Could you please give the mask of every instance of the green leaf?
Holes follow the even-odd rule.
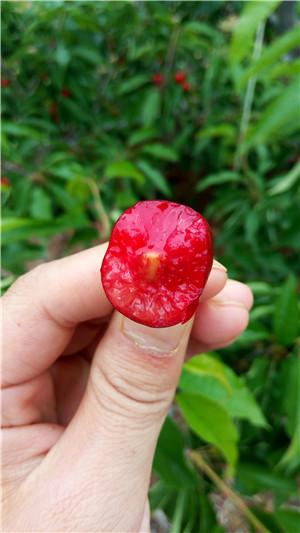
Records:
[[[297,427],[300,423],[300,404],[299,400],[300,396],[300,359],[291,355],[281,362],[277,379],[278,401],[279,402],[278,409],[284,420],[284,425],[286,429],[286,433],[292,438]]]
[[[138,166],[142,171],[149,179],[156,188],[166,196],[172,196],[172,191],[166,179],[161,172],[154,168],[147,162],[143,160],[138,160],[137,163]]]
[[[279,1],[274,1],[270,0],[266,2],[257,1],[245,2],[242,13],[235,27],[231,44],[231,51],[230,55],[232,63],[236,63],[240,61],[248,55],[249,55],[250,49],[253,43],[256,31],[259,23],[265,21],[281,2]]]
[[[116,192],[115,197],[116,205],[119,207],[126,209],[130,207],[139,201],[139,198],[134,194],[132,192],[126,191],[121,190]]]
[[[130,93],[138,89],[146,84],[150,82],[150,76],[147,74],[138,74],[134,76],[133,76],[129,79],[122,82],[121,81],[119,85],[118,94],[119,96]]]
[[[129,137],[128,142],[128,146],[132,147],[136,145],[154,138],[159,136],[159,130],[154,128],[142,128],[133,132]]]
[[[7,276],[9,277],[2,278],[0,283],[1,287],[1,297],[7,289],[13,284],[16,279],[16,276]]]
[[[174,501],[174,498],[178,492],[177,490],[168,488],[163,481],[159,481],[151,486],[148,494],[151,512],[155,511],[157,509],[163,509],[165,505],[171,501]]]
[[[184,32],[189,33],[193,33],[198,34],[205,35],[209,37],[214,37],[217,33],[216,29],[212,26],[208,24],[193,20],[195,21],[187,22],[183,27]]]
[[[274,195],[283,193],[287,191],[297,183],[297,181],[300,176],[300,160],[299,162],[295,164],[291,170],[285,176],[281,176],[278,180],[279,181],[268,190],[268,195],[270,196],[274,196]]]
[[[95,66],[101,65],[104,63],[103,59],[100,54],[98,49],[84,45],[80,45],[72,48],[72,55],[76,57],[78,57],[86,61]]]
[[[91,194],[91,192],[90,188],[88,184],[85,180],[80,177],[76,177],[74,178],[68,182],[66,189],[68,194],[73,197],[77,198],[83,203],[85,203],[89,198]]]
[[[16,122],[11,122],[2,120],[2,129],[5,134],[10,135],[17,137],[33,138],[39,140],[44,139],[44,135],[37,130],[25,124]]]
[[[193,431],[202,439],[216,446],[220,450],[231,466],[235,465],[237,458],[238,452],[237,448],[238,434],[235,427],[226,410],[216,403],[198,394],[182,392],[176,395],[176,399],[180,407],[187,422]]]
[[[283,467],[287,469],[287,471],[295,470],[299,468],[300,464],[300,424],[298,424],[295,429],[292,439],[288,448],[281,459],[278,465],[279,468]]]
[[[284,346],[290,345],[295,339],[298,333],[299,321],[299,316],[296,291],[297,283],[294,275],[290,275],[282,286],[279,296],[276,303],[273,324],[273,330],[278,343]]]
[[[69,164],[71,161],[74,162],[74,156],[66,152],[54,151],[56,152],[51,152],[45,155],[45,158],[42,166],[42,170],[47,170],[63,162],[67,164]]]
[[[281,473],[276,473],[267,469],[267,468],[256,463],[248,463],[240,463],[237,467],[237,475],[242,481],[246,488],[252,493],[258,493],[267,490],[271,490],[279,496],[286,498],[290,497],[296,494],[297,490],[297,485],[295,480],[293,479],[284,478]]]
[[[273,288],[271,284],[265,282],[259,281],[254,281],[246,283],[255,295],[271,295],[273,294],[274,286]]]
[[[145,180],[145,177],[131,161],[123,160],[124,161],[119,161],[112,164],[106,167],[105,171],[105,175],[107,179],[116,178],[128,178],[133,179],[139,183],[139,184],[143,184]]]
[[[232,395],[232,389],[225,372],[224,365],[221,363],[214,357],[208,354],[200,354],[202,355],[197,355],[188,361],[183,368],[179,383],[179,388],[184,391],[194,393],[198,393],[213,400],[222,400]]]
[[[275,518],[280,524],[284,529],[286,533],[296,532],[300,530],[300,515],[299,510],[285,509],[278,509],[273,512],[273,514]]]
[[[291,76],[298,75],[298,74],[300,70],[300,59],[298,59],[292,62],[284,63],[281,63],[283,62],[274,65],[273,68],[269,69],[265,77],[269,80],[273,80],[274,78],[278,78],[284,76]]]
[[[271,304],[267,305],[259,305],[254,307],[250,312],[250,322],[256,321],[261,319],[261,318],[269,316],[273,316],[274,310],[274,304]]]
[[[180,491],[177,497],[174,515],[173,516],[171,527],[171,531],[175,533],[181,533],[182,529],[182,524],[184,512],[185,509],[187,504],[187,490],[184,489]]]
[[[270,336],[270,332],[266,325],[262,323],[253,323],[248,326],[248,328],[238,337],[237,342],[241,344],[247,343],[252,343],[254,342],[268,340],[269,342]]]
[[[173,162],[176,162],[178,159],[178,154],[171,148],[162,144],[158,143],[151,143],[153,144],[148,144],[144,146],[143,145],[142,151],[143,153],[148,154],[156,158]]]
[[[82,166],[75,162],[65,162],[67,163],[55,166],[54,166],[48,169],[47,172],[49,174],[68,181],[73,179],[78,176],[84,175],[84,170]]]
[[[145,127],[151,127],[158,117],[160,112],[161,100],[161,94],[159,90],[155,89],[150,89],[143,102],[142,111],[142,121]]]
[[[33,218],[43,220],[51,220],[52,216],[52,207],[51,200],[49,196],[43,189],[39,188],[34,188],[32,198],[32,202],[30,208],[31,214]]]
[[[254,246],[256,246],[257,234],[260,228],[260,222],[261,224],[259,213],[257,209],[253,208],[253,210],[249,212],[248,216],[245,219],[245,240]]]
[[[265,49],[258,60],[254,62],[250,68],[243,74],[239,81],[239,87],[241,87],[252,77],[258,74],[262,71],[270,66],[273,66],[280,57],[285,53],[299,44],[300,40],[300,36],[299,27],[297,26],[286,33],[280,37],[274,42]]]
[[[197,486],[199,481],[197,474],[188,460],[184,452],[184,442],[182,434],[173,420],[168,416],[161,431],[158,441],[153,464],[153,469],[164,481],[167,486],[180,489],[184,486]]]
[[[224,365],[225,373],[233,392],[231,396],[224,399],[222,403],[223,406],[231,416],[243,419],[246,419],[254,425],[267,428],[268,424],[261,409],[258,405],[254,397],[243,381],[233,371],[230,367]]]
[[[261,143],[269,143],[281,135],[282,128],[291,124],[293,129],[298,129],[298,122],[294,121],[295,117],[299,117],[299,88],[297,82],[293,82],[282,90],[278,96],[269,104],[263,112],[258,122],[250,128],[245,143],[242,145],[241,150],[243,152],[247,150],[251,147]]]
[[[267,532],[270,533],[291,533],[293,532],[288,532],[282,529],[282,528],[279,523],[275,518],[273,513],[267,512],[258,507],[256,508],[253,506],[251,509],[252,512],[259,521],[267,528]]]
[[[196,193],[206,189],[211,186],[217,185],[221,185],[225,183],[236,182],[242,182],[242,176],[238,172],[232,171],[225,171],[215,174],[211,174],[207,176],[198,183],[195,188]]]
[[[58,44],[58,45],[54,54],[55,59],[60,66],[64,67],[70,62],[71,56],[69,50],[63,45],[65,44]]]
[[[209,354],[202,354],[194,357],[184,365],[179,383],[179,388],[184,391],[199,394],[217,403],[228,412],[230,416],[249,420],[252,424],[263,427],[267,427],[267,423],[262,412],[251,393],[242,380],[233,372],[231,368],[221,362],[213,356]]]
[[[233,125],[229,124],[219,124],[221,125],[212,126],[201,130],[196,134],[196,138],[199,139],[210,137],[228,137],[234,139],[236,138],[236,133],[237,135],[236,129]]]
[[[49,221],[41,221],[34,219],[14,219],[12,218],[6,219],[2,225],[2,244],[3,246],[7,244],[22,241],[34,237],[45,238],[65,231],[69,229],[74,229],[84,227],[89,223],[85,213],[81,212],[76,212],[70,213]]]

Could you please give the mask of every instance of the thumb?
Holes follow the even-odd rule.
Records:
[[[115,312],[108,329],[96,351],[85,396],[75,416],[59,441],[52,450],[51,470],[61,473],[67,492],[76,502],[75,515],[89,517],[91,523],[84,525],[92,531],[101,524],[102,531],[139,531],[147,499],[153,458],[159,433],[173,398],[180,375],[192,324],[192,320],[185,324],[161,329],[150,328],[136,323]]]

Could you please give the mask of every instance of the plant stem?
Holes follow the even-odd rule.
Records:
[[[245,139],[251,115],[255,89],[257,77],[254,76],[249,79],[247,86],[243,109],[242,117],[240,127],[238,142],[237,148],[234,160],[234,169],[239,170],[241,166],[240,148]],[[256,36],[253,54],[253,61],[258,60],[261,54],[263,43],[265,28],[265,22],[261,22],[258,26]]]
[[[258,531],[262,533],[271,533],[256,517],[250,510],[241,497],[236,494],[218,475],[205,461],[199,451],[192,450],[189,454],[191,461],[209,477],[218,488],[230,499],[234,502],[236,506],[252,524],[256,529]]]
[[[95,207],[102,225],[103,229],[101,237],[106,239],[109,235],[110,231],[110,226],[109,219],[103,207],[103,206],[99,190],[94,180],[92,179],[88,179],[88,183],[92,193],[95,204]]]

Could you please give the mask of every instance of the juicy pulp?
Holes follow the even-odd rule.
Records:
[[[104,258],[101,269],[102,284],[107,297],[115,308],[130,319],[151,327],[165,327],[187,322],[193,315],[197,308],[199,298],[202,293],[212,266],[213,254],[212,235],[208,224],[204,218],[190,207],[167,201],[152,200],[139,202],[123,213],[114,226],[107,251]]]

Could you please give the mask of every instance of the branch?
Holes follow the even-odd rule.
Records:
[[[271,533],[256,517],[250,510],[241,497],[236,494],[218,475],[205,461],[199,451],[194,451],[194,450],[189,453],[190,460],[211,479],[216,486],[230,499],[256,529],[258,532],[265,533]]]
[[[245,141],[246,134],[250,120],[253,102],[256,83],[257,78],[258,77],[254,76],[249,79],[247,86],[243,109],[242,117],[240,127],[238,142],[237,148],[234,160],[234,168],[239,171],[241,164],[241,159],[239,154],[240,146]],[[258,25],[254,48],[253,57],[254,61],[258,60],[261,54],[263,43],[265,28],[265,22]]]

